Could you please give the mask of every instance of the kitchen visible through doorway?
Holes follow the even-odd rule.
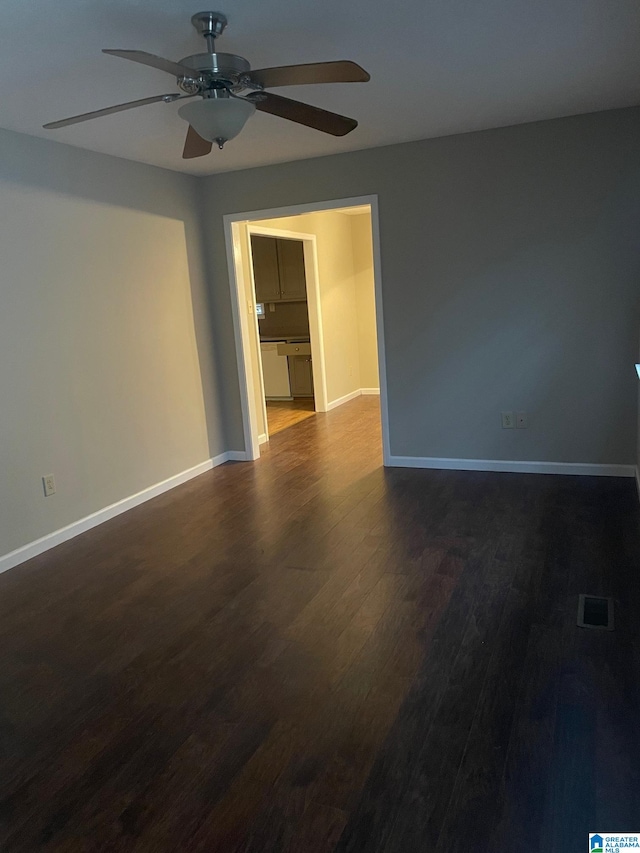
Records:
[[[315,414],[315,405],[306,273],[303,240],[288,237],[254,233],[250,231],[250,243],[260,346],[267,434],[271,435]]]

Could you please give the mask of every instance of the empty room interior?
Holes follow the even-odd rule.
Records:
[[[638,390],[640,375],[640,7],[630,0],[430,2],[325,4],[243,0],[218,11],[160,0],[43,4],[5,0],[0,11],[0,65],[5,71],[0,122],[0,848],[4,853],[118,851],[142,853],[527,853],[621,850],[640,846],[640,539]]]

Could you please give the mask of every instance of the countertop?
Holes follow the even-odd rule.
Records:
[[[281,342],[292,343],[310,343],[310,336],[286,336],[282,335],[277,337],[260,337],[260,342],[263,343]]]

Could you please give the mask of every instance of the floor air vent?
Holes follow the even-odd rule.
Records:
[[[614,614],[613,599],[582,594],[579,595],[578,608],[577,625],[580,627],[614,631]]]

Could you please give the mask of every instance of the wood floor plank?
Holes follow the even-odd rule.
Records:
[[[557,675],[560,665],[561,635],[560,628],[534,624],[531,628],[527,649],[522,661],[521,691],[515,706],[502,782],[493,813],[494,822],[489,843],[479,849],[506,851],[522,853],[540,848],[543,814],[549,786],[557,703]]]
[[[470,837],[476,850],[490,849],[490,839],[495,821],[495,804],[498,799],[521,675],[521,665],[527,645],[530,626],[522,621],[525,594],[511,589],[497,632],[492,654],[474,719],[469,730],[465,751],[460,764],[445,818],[439,832],[435,850],[444,853],[461,853],[468,850]]]

